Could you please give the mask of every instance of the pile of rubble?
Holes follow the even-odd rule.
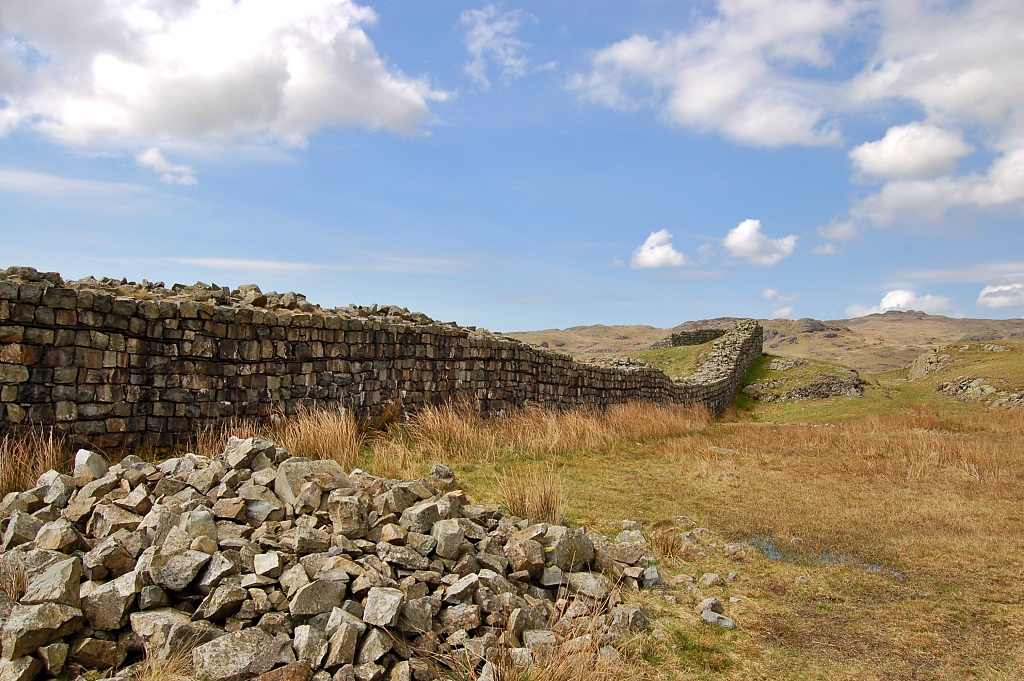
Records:
[[[347,475],[336,462],[295,457],[271,442],[231,438],[223,454],[211,459],[190,454],[153,464],[131,455],[111,467],[100,455],[83,449],[76,454],[73,477],[49,470],[30,491],[8,493],[1,505],[0,586],[17,600],[0,595],[0,681],[31,681],[41,674],[60,676],[96,669],[130,679],[135,661],[190,656],[196,677],[212,681],[241,681],[258,676],[265,681],[426,680],[438,677],[438,661],[462,660],[483,675],[496,650],[521,665],[539,664],[562,645],[592,645],[598,659],[614,661],[619,655],[610,644],[641,629],[646,622],[638,605],[621,605],[618,588],[658,587],[663,580],[640,533],[625,532],[613,542],[583,528],[534,523],[502,513],[496,505],[470,504],[449,469],[437,463],[426,480],[389,480],[356,470]]]

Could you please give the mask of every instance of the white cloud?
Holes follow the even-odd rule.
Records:
[[[259,142],[275,140],[298,146],[322,128],[355,125],[411,133],[432,117],[427,101],[445,97],[421,79],[408,78],[381,60],[363,27],[377,20],[374,11],[348,0],[244,0],[90,0],[68,3],[51,0],[4,0],[0,40],[40,54],[31,64],[11,49],[0,50],[0,95],[8,104],[0,113],[0,135],[19,125],[36,130],[62,143],[81,145],[99,141],[136,149],[242,139]]]
[[[827,241],[827,243],[816,245],[811,250],[814,255],[835,255],[841,253],[841,249],[837,248],[833,243]]]
[[[769,317],[771,319],[789,318],[793,314],[794,308],[792,307],[784,307],[773,310]]]
[[[663,229],[656,232],[652,232],[642,245],[633,252],[630,262],[630,266],[635,269],[649,269],[668,267],[681,267],[688,263],[683,253],[676,251],[671,242],[673,236],[668,230]]]
[[[492,62],[499,70],[502,79],[506,84],[526,74],[530,59],[524,53],[529,46],[514,34],[526,21],[537,22],[536,18],[520,9],[501,13],[495,5],[489,5],[481,9],[465,10],[460,16],[459,25],[468,28],[464,41],[471,58],[464,67],[467,74],[485,90],[490,89],[490,82],[487,76],[488,63]],[[554,63],[541,65],[541,69],[554,68]]]
[[[953,303],[949,297],[930,295],[918,296],[911,290],[894,290],[887,292],[878,305],[870,306],[855,304],[846,308],[845,312],[852,317],[857,317],[888,312],[889,311],[908,311],[913,310],[931,314],[961,317],[966,316]]]
[[[856,226],[853,222],[848,220],[844,221],[837,218],[832,220],[829,224],[818,228],[817,231],[820,236],[827,240],[837,240],[841,241],[850,240],[858,236],[859,232]]]
[[[982,306],[997,309],[1019,307],[1024,307],[1024,272],[999,279],[984,288],[979,295],[977,303]]]
[[[166,159],[157,147],[152,147],[139,154],[136,158],[137,162],[144,167],[148,167],[159,173],[161,181],[168,183],[175,183],[185,185],[196,185],[197,181],[193,170],[190,166],[173,164]]]
[[[809,82],[794,74],[797,69],[820,68],[833,63],[825,39],[841,30],[850,17],[853,0],[834,2],[821,0],[719,0],[715,15],[699,23],[691,30],[656,38],[638,34],[599,50],[593,58],[590,73],[574,75],[569,84],[584,100],[628,110],[654,105],[672,123],[702,131],[716,131],[743,144],[773,147],[791,144],[814,145],[839,143],[840,137],[834,124],[826,120],[826,112]]]
[[[767,300],[774,300],[778,302],[786,302],[798,299],[800,294],[783,295],[776,289],[767,288],[762,291],[762,297]]]
[[[1024,15],[1020,3],[1001,0],[978,0],[968,3],[939,3],[909,0],[880,3],[878,19],[882,34],[872,63],[848,85],[848,94],[852,102],[870,105],[890,99],[920,107],[926,115],[925,125],[938,129],[958,128],[977,131],[976,138],[994,158],[987,170],[956,175],[951,162],[962,150],[949,138],[937,150],[921,149],[904,157],[905,162],[916,155],[918,160],[902,167],[893,158],[887,163],[876,158],[876,170],[888,170],[881,177],[895,178],[852,208],[853,216],[868,218],[880,226],[906,219],[942,220],[949,210],[959,208],[980,209],[1017,203],[1024,199],[1024,55],[1019,38],[1024,28]],[[925,176],[939,173],[932,180]]]
[[[722,243],[732,256],[747,258],[752,263],[760,265],[773,265],[792,254],[798,239],[794,234],[778,239],[771,238],[761,233],[761,224],[759,220],[746,219],[728,233]]]
[[[956,167],[956,160],[973,152],[974,148],[963,141],[961,133],[943,129],[933,125],[915,122],[906,125],[891,127],[881,140],[865,143],[853,149],[848,155],[862,173],[878,179],[914,179],[931,178],[952,172]]]

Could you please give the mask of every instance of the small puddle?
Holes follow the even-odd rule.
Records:
[[[815,563],[830,565],[840,565],[860,567],[871,573],[886,574],[899,581],[903,581],[907,578],[905,574],[897,570],[875,563],[870,562],[851,554],[824,553],[817,557],[808,557],[799,553],[781,548],[769,537],[763,535],[748,540],[751,545],[756,548],[761,555],[771,560],[794,563],[800,560],[808,560]]]

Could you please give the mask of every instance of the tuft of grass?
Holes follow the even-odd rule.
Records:
[[[343,409],[301,409],[295,416],[280,421],[278,425],[271,428],[265,437],[297,456],[302,456],[314,459],[334,459],[346,470],[354,468],[365,437],[357,421],[350,411]]]
[[[193,681],[197,678],[195,672],[192,661],[192,651],[191,646],[178,650],[163,658],[153,655],[147,654],[145,658],[130,669],[130,673],[126,675],[132,681]]]
[[[20,556],[14,553],[0,554],[0,589],[11,601],[18,602],[25,592],[27,585],[25,566]]]
[[[32,429],[4,436],[0,443],[0,496],[13,491],[23,491],[33,487],[40,475],[52,469],[64,472],[70,472],[72,458],[68,444],[51,430]]]
[[[223,452],[229,437],[247,438],[256,437],[271,441],[287,450],[293,455],[317,459],[335,459],[346,471],[354,468],[366,436],[365,430],[349,410],[341,408],[332,409],[304,408],[291,417],[276,415],[267,422],[237,419],[209,426],[196,433],[193,443],[196,453],[213,458]]]
[[[557,473],[550,467],[543,467],[523,471],[517,470],[506,471],[496,477],[500,501],[512,514],[538,523],[542,522],[556,524],[563,522],[568,505],[563,482]]]

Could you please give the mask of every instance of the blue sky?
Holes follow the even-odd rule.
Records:
[[[601,323],[671,326],[686,320],[725,315],[837,318],[897,308],[985,318],[1024,315],[1024,43],[1024,5],[1012,1],[804,0],[469,2],[301,0],[87,0],[70,6],[54,0],[6,0],[0,8],[0,266],[29,265],[75,278],[91,274],[171,282],[259,283],[265,290],[297,290],[324,305],[396,303],[438,318],[507,331]]]

